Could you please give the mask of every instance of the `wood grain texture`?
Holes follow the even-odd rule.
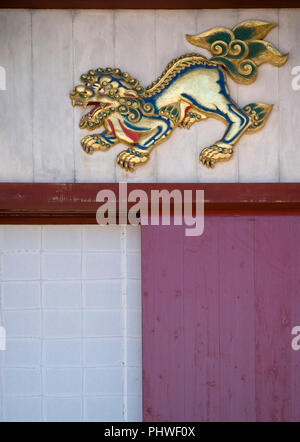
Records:
[[[34,160],[34,180],[38,182],[56,181],[74,182],[73,123],[73,114],[68,94],[70,90],[71,82],[69,81],[73,78],[72,63],[72,11],[34,11],[32,17],[33,70],[33,138]]]
[[[115,12],[115,65],[125,72],[129,72],[131,75],[139,80],[143,86],[148,86],[156,78],[155,65],[156,52],[155,41],[155,11],[124,11],[120,10]],[[148,162],[143,167],[142,173],[134,173],[128,172],[116,165],[116,181],[129,181],[138,182],[157,181],[156,176],[156,153],[154,149]],[[114,150],[116,156],[121,151],[127,149],[127,145],[119,144]]]
[[[1,161],[0,164],[0,181],[7,181],[11,180],[20,181],[33,181],[33,175],[32,128],[32,78],[31,55],[31,15],[29,11],[10,11],[9,13],[0,10],[0,65],[6,70],[6,90],[0,90],[0,113],[1,117],[0,130]]]
[[[223,421],[229,421],[233,420],[244,422],[255,420],[255,306],[253,294],[254,290],[254,243],[253,239],[254,231],[254,219],[250,217],[224,218],[213,219],[213,232],[218,232],[218,253],[215,259],[219,266],[218,278],[219,289],[220,333],[220,352],[219,356],[220,370],[220,416]]]
[[[291,217],[282,217],[274,219],[267,217],[256,219],[255,226],[255,293],[256,315],[256,412],[258,421],[288,421],[293,417],[291,410],[291,399],[300,401],[292,390],[290,373],[291,369],[291,358],[293,351],[291,347],[291,330],[293,326],[291,322],[292,301],[294,297],[295,283],[293,279],[293,259],[296,245],[292,234],[294,221]]]
[[[279,25],[281,30],[279,36],[279,42],[280,46],[284,51],[289,52],[289,58],[287,64],[280,70],[279,77],[279,95],[280,117],[280,131],[279,135],[280,147],[279,156],[280,154],[280,182],[286,182],[291,181],[296,182],[300,180],[300,164],[299,135],[298,135],[300,116],[300,90],[293,90],[291,81],[295,78],[292,74],[292,68],[300,65],[299,55],[300,51],[300,10],[280,10],[279,19]]]
[[[266,125],[262,130],[252,134],[244,134],[239,141],[235,149],[239,151],[239,171],[238,182],[261,182],[265,181],[272,182],[279,182],[280,121],[279,82],[278,78],[282,71],[286,67],[279,68],[268,64],[264,64],[258,68],[258,73],[257,80],[251,85],[239,85],[237,101],[241,107],[254,102],[269,104],[274,104],[273,108]],[[259,10],[255,11],[255,19],[262,20],[272,23],[278,24],[278,10]],[[278,40],[279,38],[279,32],[282,32],[285,25],[281,27],[276,27],[267,35],[266,40],[274,44],[276,48],[280,49]],[[240,10],[238,14],[238,19],[237,23],[247,20],[253,19],[253,10]]]
[[[185,344],[184,359],[178,353],[176,358],[185,360],[185,371],[184,376],[185,394],[184,399],[185,409],[184,420],[200,421],[214,421],[216,416],[220,416],[221,406],[219,393],[221,385],[219,360],[220,354],[220,341],[219,337],[221,332],[219,319],[220,315],[219,302],[219,283],[217,276],[219,268],[218,263],[215,259],[218,254],[218,237],[213,230],[214,220],[209,228],[205,227],[205,234],[195,242],[192,238],[184,238],[182,229],[178,229],[178,236],[185,244],[181,255],[172,257],[183,265],[183,292],[184,308],[183,312],[184,324],[184,338]],[[163,296],[168,297],[168,290]],[[204,261],[203,254],[207,257]],[[159,261],[155,266],[159,267]]]
[[[172,134],[170,138],[156,149],[157,163],[157,182],[170,181],[186,181],[193,182],[197,180],[197,151],[196,134],[201,125],[197,125],[188,130],[178,128]],[[196,25],[197,13],[194,11],[156,11],[156,31],[155,35],[156,53],[156,71],[155,78],[162,74],[169,60],[176,58],[180,54],[190,53],[194,49],[183,37],[187,32],[192,34],[196,32]]]
[[[146,248],[160,250],[161,256],[160,267],[158,267],[157,257],[154,253],[149,261],[142,253],[142,264],[146,285],[142,285],[142,316],[144,343],[143,364],[143,395],[144,421],[169,421],[180,422],[184,416],[185,380],[185,363],[184,354],[185,342],[183,308],[183,271],[181,259],[183,248],[183,240],[180,229],[166,226],[155,231],[150,227],[144,227],[142,241]],[[172,349],[172,353],[166,349]],[[175,259],[170,259],[171,255]]]
[[[184,236],[184,227],[142,227],[142,260],[143,320],[144,390],[144,419],[148,421],[159,420],[173,420],[179,416],[181,421],[299,421],[299,407],[300,395],[298,374],[300,353],[291,349],[291,329],[299,323],[299,250],[297,240],[300,234],[300,216],[279,216],[206,217],[204,234],[200,237],[191,239]],[[177,406],[171,410],[164,396],[160,396],[162,389],[157,378],[162,368],[161,359],[170,361],[167,366],[164,361],[164,392],[171,388],[173,401]],[[176,304],[176,315],[169,314],[167,325],[162,329],[156,327],[154,336],[148,324],[154,325],[157,317],[168,308],[171,313]],[[180,330],[180,338],[184,340],[184,346],[178,346],[173,334],[176,329]],[[184,302],[179,304],[174,294],[177,287],[181,287],[180,296]],[[166,244],[172,244],[170,254],[166,253]],[[151,356],[155,346],[155,359]],[[183,372],[181,361],[185,361]],[[179,365],[181,371],[175,371]]]
[[[300,310],[300,280],[299,276],[300,260],[299,252],[297,247],[290,247],[290,253],[292,257],[289,261],[291,262],[290,273],[290,277],[286,285],[286,291],[291,294],[291,299],[290,324],[293,326],[299,326]],[[290,373],[289,375],[291,380],[290,387],[290,395],[291,399],[290,406],[290,411],[292,419],[297,422],[300,422],[300,379],[299,375],[300,371],[300,359],[298,351],[293,351],[290,357]],[[295,244],[300,244],[300,217],[294,217],[290,229],[290,233]]]
[[[214,118],[210,118],[195,125],[196,137],[196,160],[198,180],[202,182],[238,182],[238,165],[239,149],[236,149],[231,160],[223,163],[217,167],[210,169],[204,166],[199,160],[199,155],[202,149],[210,146],[222,138],[226,130],[226,125],[222,122]],[[212,14],[210,10],[201,10],[197,11],[197,33],[201,33],[205,30],[219,26],[233,28],[238,21],[238,10],[230,10],[216,11]],[[236,83],[230,80],[227,75],[228,84],[230,91],[230,95],[234,101],[237,99],[237,87]],[[207,51],[201,51],[206,57],[210,58],[211,54]],[[198,48],[190,45],[191,50],[198,52]]]
[[[75,11],[73,15],[73,39],[74,61],[74,84],[80,84],[80,75],[91,69],[102,68],[115,66],[114,53],[114,11]],[[95,182],[99,181],[106,182],[110,182],[115,181],[115,162],[116,152],[114,148],[107,152],[93,155],[88,155],[81,149],[80,140],[86,135],[91,133],[87,130],[83,130],[79,128],[79,122],[81,117],[85,112],[77,106],[74,110],[74,136],[75,176],[75,182]],[[104,130],[100,128],[94,133],[100,133]],[[69,83],[69,91],[71,91],[73,84]]]

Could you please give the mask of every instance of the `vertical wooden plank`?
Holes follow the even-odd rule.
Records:
[[[255,226],[255,293],[256,315],[256,412],[258,421],[285,421],[291,419],[291,382],[290,378],[291,350],[291,304],[291,286],[287,283],[292,276],[293,268],[293,255],[291,251],[295,246],[295,240],[292,235],[291,216],[279,216],[275,218],[267,217],[256,217]]]
[[[199,238],[185,238],[184,267],[185,350],[186,370],[185,374],[186,390],[186,420],[243,421],[255,421],[255,369],[254,308],[253,285],[253,233],[252,220],[246,217],[238,218],[205,217],[205,233]]]
[[[197,145],[196,149],[197,155],[196,157],[197,165],[198,180],[202,182],[234,182],[238,181],[238,153],[236,152],[231,160],[217,165],[214,169],[209,169],[199,161],[199,155],[202,149],[210,146],[221,139],[227,127],[221,122],[216,119],[211,118],[196,125],[197,135]],[[197,12],[198,16],[197,21],[197,33],[199,33],[217,26],[222,26],[230,28],[234,27],[237,23],[237,10],[227,9],[229,10],[200,10]],[[227,77],[231,96],[235,101],[237,88],[236,84]],[[207,51],[190,45],[190,52],[199,52],[211,59],[212,55]]]
[[[183,230],[179,227],[170,227],[142,226],[142,280],[143,356],[143,409],[144,421],[180,421],[184,419],[184,367],[185,363],[184,358],[183,292],[183,270],[182,266],[183,252]]]
[[[80,83],[80,75],[86,72],[90,69],[110,67],[115,67],[114,54],[114,12],[101,10],[81,10],[74,12],[73,21],[74,51],[74,85]],[[93,155],[88,155],[81,149],[80,140],[86,135],[91,132],[79,129],[79,122],[81,117],[86,111],[77,107],[74,113],[74,141],[75,163],[75,181],[84,182],[111,182],[115,181],[115,159],[118,151],[113,148],[107,152],[97,152]],[[102,133],[103,127],[93,132],[96,133]]]
[[[300,65],[299,57],[300,49],[300,9],[281,9],[279,15],[279,45],[281,50],[286,53],[290,54],[286,65],[279,70],[280,118],[280,127],[279,138],[280,148],[279,152],[280,158],[280,181],[285,182],[295,182],[299,181],[300,175],[300,155],[299,144],[300,98],[300,91],[292,89],[292,81],[294,78],[292,71],[293,67]]]
[[[166,142],[157,147],[157,178],[159,182],[166,182],[171,181],[175,182],[188,181],[193,182],[197,181],[197,153],[196,132],[200,129],[200,125],[195,125],[189,130],[177,128]],[[196,23],[197,15],[196,11],[163,11],[158,10],[156,13],[156,46],[157,50],[156,63],[156,76],[160,75],[171,60],[184,54],[192,52],[191,46],[185,38],[185,34],[196,34]]]
[[[279,181],[279,149],[281,148],[279,142],[279,106],[278,79],[279,71],[284,68],[278,68],[269,64],[264,64],[258,68],[258,73],[257,80],[251,85],[239,85],[238,90],[238,104],[242,107],[250,103],[257,102],[274,105],[266,125],[262,130],[252,134],[244,134],[239,141],[236,149],[239,149],[239,182],[275,182]],[[254,15],[253,10],[248,10],[240,9],[238,16],[238,23],[253,18],[278,24],[278,9],[260,10],[256,10]],[[265,39],[271,42],[278,48],[278,28],[274,28]]]
[[[1,150],[0,181],[12,181],[23,182],[32,181],[33,177],[32,134],[32,81],[31,58],[31,11],[3,10],[0,13],[0,65],[6,70],[6,90],[0,90],[0,112],[1,116],[0,139]]]
[[[185,420],[190,421],[217,421],[220,417],[220,332],[221,334],[219,319],[220,314],[219,307],[219,274],[218,251],[218,235],[217,231],[219,218],[205,217],[205,232],[200,238],[188,237],[184,239],[184,350],[183,356],[185,363],[184,381],[185,385]]]
[[[300,244],[300,217],[295,216],[291,221],[291,235],[295,245],[289,250],[292,256],[291,269],[291,276],[287,282],[287,293],[289,293],[291,298],[290,331],[296,326],[300,327],[300,279],[299,275],[300,263],[300,250],[298,245]],[[300,375],[299,377],[300,369],[300,350],[291,350],[290,384],[291,408],[291,421],[300,422]],[[290,339],[294,338],[294,336],[290,335]]]
[[[254,244],[253,240],[254,226],[254,220],[248,217],[227,217],[218,219],[218,225],[215,229],[218,233],[218,250],[220,297],[220,418],[225,421],[255,421],[255,334],[254,285]]]
[[[131,10],[119,10],[115,12],[115,23],[114,27],[115,39],[115,64],[123,71],[128,72],[134,77],[138,79],[143,86],[147,86],[153,82],[156,78],[155,59],[156,50],[155,45],[155,11]],[[118,166],[116,169],[116,177],[117,181],[138,181],[145,182],[149,181],[156,182],[156,154],[155,149],[151,154],[151,159],[134,173],[128,172]],[[115,149],[116,154],[126,148],[126,146],[120,144]]]
[[[34,159],[34,171],[35,181],[41,182],[54,181],[70,182],[74,180],[73,124],[73,111],[69,97],[69,93],[72,88],[73,69],[72,44],[72,11],[43,11],[39,10],[32,13],[33,63],[33,137]]]

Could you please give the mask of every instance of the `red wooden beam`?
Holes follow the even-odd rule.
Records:
[[[96,211],[102,203],[96,202],[96,195],[101,190],[112,190],[116,196],[118,213],[119,195],[119,183],[0,183],[0,223],[19,224],[96,224]],[[192,190],[194,199],[196,190],[204,190],[205,206],[205,213],[235,215],[246,214],[283,213],[283,214],[300,212],[300,183],[128,183],[127,189],[128,193],[137,189],[143,190],[147,195],[149,203],[149,214],[151,211],[150,198],[152,190],[160,190],[165,189],[170,192],[175,189],[179,189],[183,194],[183,190]],[[133,203],[128,203],[129,209]]]
[[[299,0],[226,0],[210,0],[210,2],[199,2],[199,0],[188,0],[184,2],[177,0],[128,0],[125,2],[122,0],[112,0],[108,2],[103,0],[2,0],[0,8],[19,8],[42,9],[203,9],[248,8],[299,8]]]

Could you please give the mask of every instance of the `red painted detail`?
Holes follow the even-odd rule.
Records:
[[[138,133],[125,127],[122,123],[120,119],[118,119],[120,125],[126,136],[132,140],[133,142],[137,142],[139,139],[141,135],[141,133]]]
[[[116,136],[116,135],[115,131],[114,126],[110,119],[107,119],[107,121],[110,127],[111,131],[114,136]]]
[[[124,95],[125,97],[136,98],[136,95],[135,95],[131,93],[124,93]]]
[[[185,112],[184,117],[185,117],[188,111],[191,107],[192,106],[187,106],[185,110]]]
[[[300,288],[299,279],[300,257],[300,216],[244,216],[240,217],[206,216],[204,234],[200,237],[184,237],[184,227],[142,226],[143,363],[143,414],[146,421],[300,421],[300,353],[291,349],[291,329],[300,323]]]

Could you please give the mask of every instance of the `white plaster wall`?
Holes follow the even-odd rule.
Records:
[[[291,69],[300,64],[300,10],[294,9],[154,11],[52,10],[0,10],[0,63],[7,71],[7,91],[0,91],[0,146],[1,152],[0,181],[73,182],[154,181],[224,182],[279,181],[300,181],[300,150],[299,146],[300,128],[300,91],[293,91]],[[200,32],[208,28],[220,25],[231,27],[246,19],[260,19],[278,23],[279,27],[272,30],[268,37],[282,52],[290,52],[289,62],[281,69],[268,65],[260,66],[258,80],[250,86],[238,86],[230,80],[231,93],[241,106],[257,100],[275,105],[266,127],[256,134],[245,136],[240,140],[233,159],[229,162],[218,165],[212,170],[206,169],[198,160],[200,149],[215,142],[225,130],[223,124],[212,119],[198,124],[188,131],[177,129],[169,140],[154,151],[151,160],[133,174],[121,170],[115,163],[116,154],[125,147],[118,145],[106,153],[97,153],[90,157],[81,150],[79,142],[85,133],[78,128],[81,110],[72,108],[68,95],[74,84],[78,84],[80,74],[91,68],[108,66],[119,67],[137,77],[146,86],[157,77],[172,58],[198,49],[185,42],[185,34]]]
[[[138,227],[84,226],[0,226],[0,267],[1,271],[0,326],[5,326],[7,337],[7,351],[0,351],[0,421],[138,421],[142,420],[141,349],[140,245],[140,231]]]

